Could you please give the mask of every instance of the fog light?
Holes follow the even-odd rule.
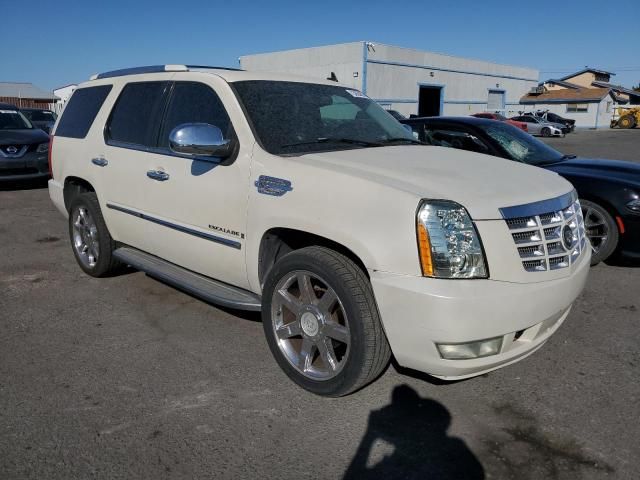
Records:
[[[493,338],[474,342],[455,344],[436,344],[437,347],[442,358],[455,360],[460,359],[470,359],[484,357],[499,353],[502,343],[502,337]]]

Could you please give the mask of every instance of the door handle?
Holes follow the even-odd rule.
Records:
[[[91,161],[93,164],[98,166],[103,167],[108,165],[108,162],[106,158],[102,157],[95,157],[97,158],[92,158]]]
[[[161,170],[151,170],[147,171],[147,177],[148,177],[154,180],[161,181],[165,181],[169,179],[170,178],[169,174]]]

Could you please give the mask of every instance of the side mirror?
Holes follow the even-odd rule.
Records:
[[[230,156],[233,150],[233,142],[228,139],[224,139],[222,132],[217,126],[205,123],[187,123],[176,126],[170,133],[169,138],[169,144],[170,150],[176,153],[200,157],[213,157],[224,158]]]

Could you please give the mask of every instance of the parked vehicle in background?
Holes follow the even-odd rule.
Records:
[[[76,88],[53,132],[51,199],[68,220],[72,250],[81,270],[94,277],[106,276],[120,264],[130,265],[210,301],[238,309],[261,310],[266,340],[278,364],[295,383],[321,396],[347,395],[379,377],[393,353],[399,364],[447,379],[467,378],[510,364],[532,354],[560,327],[587,278],[590,255],[575,191],[567,181],[543,170],[468,152],[426,147],[363,92],[328,81],[306,80],[293,76],[180,65],[165,65],[104,73]],[[528,215],[538,215],[558,250],[538,256],[532,247],[541,231],[530,229]]]
[[[573,155],[562,154],[539,140],[524,134],[516,128],[496,122],[465,117],[435,117],[409,120],[402,122],[409,125],[418,133],[419,139],[429,144],[464,149],[517,161],[544,168],[557,173],[572,183],[576,189],[581,203],[586,232],[593,248],[592,265],[605,260],[615,253],[622,258],[640,259],[640,164],[622,161],[580,158]]]
[[[41,129],[47,133],[49,133],[51,129],[54,125],[57,118],[57,115],[52,111],[44,109],[28,108],[21,108],[20,110],[24,115],[28,119],[29,119],[33,126]]]
[[[539,110],[534,112],[526,113],[541,118],[546,121],[554,124],[563,125],[568,129],[565,133],[569,133],[575,129],[575,120],[566,118],[554,113],[547,110]]]
[[[563,125],[551,123],[529,114],[512,117],[511,119],[517,121],[527,123],[528,133],[535,135],[546,137],[557,136],[562,136],[568,132],[568,128]]]
[[[0,181],[9,181],[45,178],[49,176],[48,161],[49,137],[43,130],[34,127],[31,123],[19,110],[16,106],[0,102]]]
[[[399,120],[406,119],[407,117],[399,112],[395,110],[385,110],[390,114],[397,120]]]
[[[614,106],[614,111],[610,125],[610,128],[632,129],[640,125],[640,106]]]
[[[503,121],[523,130],[524,131],[528,131],[528,127],[526,122],[517,121],[517,120],[510,119],[501,114],[497,113],[485,112],[473,114],[471,115],[478,118],[482,118],[499,121]]]

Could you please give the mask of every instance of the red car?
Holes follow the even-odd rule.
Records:
[[[526,123],[506,118],[506,117],[498,113],[482,112],[484,113],[478,113],[471,115],[475,117],[489,119],[506,122],[521,129],[526,132],[528,132],[528,128]]]

